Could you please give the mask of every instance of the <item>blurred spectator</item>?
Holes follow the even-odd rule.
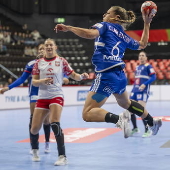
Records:
[[[35,43],[35,41],[33,39],[31,34],[25,34],[25,44],[28,45],[34,45]]]
[[[32,50],[30,46],[25,46],[24,51],[24,56],[28,57],[33,56]]]
[[[2,30],[0,33],[0,41],[3,41],[4,36]]]
[[[37,40],[41,38],[41,37],[40,33],[36,30],[35,30],[31,32],[31,34],[33,38],[33,40],[37,41]]]
[[[19,40],[19,37],[17,32],[14,32],[13,37],[12,35],[12,39],[13,39],[15,44],[17,44]]]
[[[1,40],[0,43],[0,54],[6,54],[7,52],[7,48],[4,44],[3,46],[3,42]]]
[[[11,33],[10,32],[6,32],[5,30],[4,35],[4,43],[7,44],[11,43]]]
[[[38,54],[38,50],[36,46],[32,48],[32,54],[33,56],[37,56]]]
[[[23,31],[27,34],[29,34],[28,25],[26,24],[25,23],[22,27]]]

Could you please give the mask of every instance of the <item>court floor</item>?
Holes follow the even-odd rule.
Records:
[[[0,111],[0,170],[68,170],[105,170],[103,169],[112,170],[143,170],[147,169],[154,170],[170,170],[170,130],[170,101],[159,101],[153,102],[153,101],[148,103],[147,108],[152,116],[160,116],[163,120],[163,125],[158,134],[149,138],[141,138],[144,128],[141,120],[138,119],[137,123],[140,129],[141,133],[133,137],[126,139],[123,138],[123,133],[112,124],[106,123],[88,123],[83,121],[81,117],[82,106],[78,106],[64,107],[61,121],[61,125],[64,130],[66,144],[66,151],[69,165],[57,167],[53,165],[57,158],[56,143],[54,143],[54,136],[51,134],[50,154],[44,154],[44,141],[43,130],[40,131],[40,152],[41,162],[32,162],[29,152],[30,148],[28,136],[29,109],[15,110],[4,110]],[[122,109],[116,104],[107,104],[102,107],[114,113],[121,113]]]

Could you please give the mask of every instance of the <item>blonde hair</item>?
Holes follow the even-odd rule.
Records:
[[[121,23],[121,26],[122,24],[125,28],[130,25],[134,22],[135,22],[136,18],[136,17],[133,11],[128,11],[125,9],[119,6],[113,6],[111,7],[115,15],[119,15],[120,17],[119,19],[111,18],[109,19],[114,20],[115,20]]]
[[[55,45],[56,46],[57,46],[55,40],[50,38],[49,38],[45,40],[45,42],[48,41],[52,41]]]

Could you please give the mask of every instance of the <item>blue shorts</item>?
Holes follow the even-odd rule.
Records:
[[[38,99],[38,95],[31,95],[30,98],[30,103],[36,102]]]
[[[102,94],[107,97],[114,93],[118,94],[122,94],[126,89],[127,82],[127,78],[123,70],[118,68],[111,69],[107,71],[99,73],[96,73],[96,78],[93,83],[90,89],[90,91],[95,92],[101,94]]]
[[[131,92],[130,97],[130,99],[137,101],[140,101],[138,100],[142,101],[147,102],[147,101],[149,97],[148,93],[142,92]]]

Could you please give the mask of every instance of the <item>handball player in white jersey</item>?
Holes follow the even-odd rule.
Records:
[[[143,32],[141,37],[139,41],[134,40],[133,38],[126,34],[125,29],[131,24],[135,21],[136,17],[133,11],[129,11],[119,6],[112,6],[103,16],[103,22],[97,23],[88,29],[61,24],[57,24],[54,29],[56,32],[61,31],[65,32],[70,31],[82,38],[89,39],[95,39],[94,48],[94,52],[92,58],[92,63],[95,69],[96,77],[87,96],[83,111],[83,119],[88,122],[103,122],[114,123],[124,131],[124,137],[127,138],[131,135],[131,129],[129,123],[131,116],[129,112],[133,113],[139,116],[146,121],[152,131],[152,135],[156,135],[159,129],[162,124],[161,119],[153,119],[153,118],[144,107],[137,102],[129,99],[128,94],[126,90],[127,80],[126,76],[123,70],[125,66],[123,59],[126,49],[137,50],[144,49],[147,45],[149,37],[149,31],[151,22],[155,14],[149,12],[149,10],[145,11],[142,11],[142,15],[144,23]],[[128,110],[119,115],[114,114],[106,110],[101,108],[108,98],[108,97],[113,94],[119,106],[123,108]]]
[[[38,98],[34,112],[33,117],[31,131],[31,144],[33,151],[33,156],[32,161],[40,161],[38,153],[39,146],[38,139],[38,133],[42,125],[43,121],[50,111],[49,120],[56,139],[58,152],[58,160],[53,165],[63,165],[67,164],[64,141],[64,135],[61,128],[60,124],[60,120],[63,104],[64,106],[64,98],[62,88],[63,76],[64,74],[69,77],[77,81],[80,81],[89,77],[87,73],[79,74],[74,72],[73,70],[65,59],[57,55],[56,52],[57,47],[54,40],[48,38],[45,42],[45,57],[40,59],[34,64],[33,73],[33,79],[32,81],[34,86],[39,86]]]

